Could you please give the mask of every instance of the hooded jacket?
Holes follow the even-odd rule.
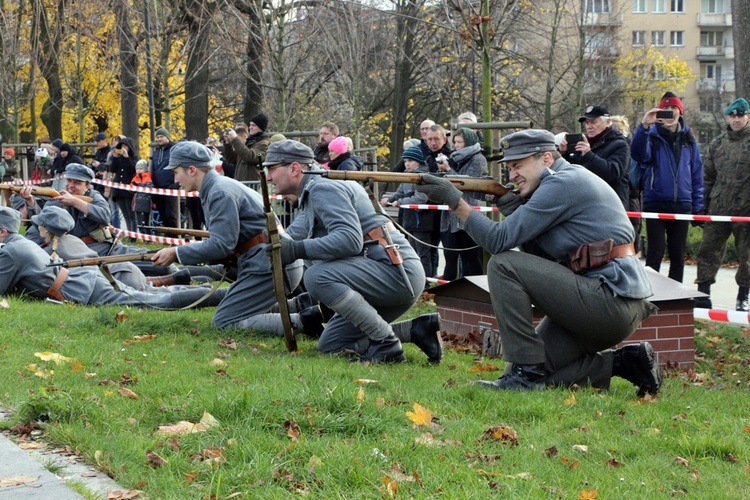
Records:
[[[601,178],[611,186],[623,204],[624,208],[628,209],[630,188],[629,183],[630,155],[628,143],[624,135],[615,128],[611,128],[604,132],[601,138],[593,144],[590,151],[582,156],[579,151],[567,158],[570,163],[581,165]]]
[[[133,178],[136,174],[136,170],[135,166],[139,159],[135,146],[131,138],[123,138],[119,144],[115,145],[113,152],[109,169],[114,175],[112,180],[117,183],[130,184]],[[127,198],[132,197],[132,192],[126,190],[116,189],[112,189],[112,199]],[[128,156],[115,156],[114,150],[118,149],[122,143],[128,146]]]
[[[699,213],[703,207],[703,165],[697,142],[690,132],[690,128],[685,125],[683,119],[679,118],[680,126],[677,132],[680,146],[678,162],[673,151],[672,146],[658,130],[661,125],[655,124],[646,130],[641,123],[636,127],[631,146],[631,156],[642,168],[646,169],[644,180],[644,206],[646,207],[651,203],[692,203],[692,213]]]

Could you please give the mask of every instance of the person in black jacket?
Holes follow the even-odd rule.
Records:
[[[96,145],[96,149],[92,160],[89,165],[93,169],[98,180],[104,180],[105,173],[107,172],[107,161],[109,153],[112,149],[107,140],[107,135],[103,133],[97,133],[93,139]],[[104,194],[105,186],[95,183],[94,188],[102,194]]]
[[[111,163],[109,169],[113,176],[113,182],[129,185],[136,174],[136,164],[139,159],[136,146],[131,138],[126,137],[121,139],[112,151]],[[122,213],[129,231],[137,232],[137,222],[132,207],[133,192],[126,190],[113,188],[111,196],[115,203]]]
[[[594,105],[586,108],[585,113],[578,119],[585,129],[582,140],[575,145],[575,152],[564,156],[570,163],[581,165],[597,175],[611,186],[627,211],[629,204],[629,176],[630,158],[628,141],[620,131],[613,127],[608,110],[602,106]],[[559,148],[564,151],[569,145],[564,137]]]

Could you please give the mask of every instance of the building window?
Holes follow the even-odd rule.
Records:
[[[584,12],[589,13],[610,13],[611,11],[610,0],[582,0],[583,2]]]
[[[675,13],[684,13],[684,0],[671,0],[670,8],[670,12]]]
[[[684,31],[671,31],[670,34],[670,44],[673,46],[684,46]]]
[[[633,35],[632,40],[632,45],[635,46],[644,46],[645,44],[646,35],[646,31],[633,31],[632,34]]]
[[[725,0],[702,0],[701,13],[726,13],[725,8]]]
[[[665,44],[665,31],[652,31],[651,34],[651,42],[653,46],[664,46]]]
[[[700,104],[700,111],[713,113],[722,111],[721,107],[721,101],[720,97],[715,95],[709,96],[702,96],[699,98]]]
[[[633,3],[633,13],[646,13],[647,11],[647,0],[634,0]]]
[[[653,0],[653,7],[652,12],[655,13],[665,13],[666,11],[666,0]]]
[[[721,76],[722,70],[721,66],[713,63],[706,64],[702,64],[700,68],[700,78],[707,80],[713,80],[717,82],[721,82]]]
[[[719,31],[702,31],[700,35],[700,47],[721,47],[723,42],[723,33]]]

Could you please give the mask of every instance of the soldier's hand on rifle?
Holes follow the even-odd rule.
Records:
[[[286,266],[299,259],[304,259],[308,257],[305,250],[303,241],[297,241],[285,238],[280,239],[281,251],[281,256],[282,264]],[[272,259],[273,245],[271,244],[267,244],[264,249],[268,256]]]
[[[173,263],[177,261],[177,251],[176,247],[168,247],[170,248],[165,248],[157,252],[151,259],[152,265],[164,266],[168,266]]]
[[[66,207],[77,205],[81,200],[72,194],[67,191],[62,190],[59,196],[54,197],[53,199],[59,202]]]
[[[19,195],[26,201],[27,206],[34,206],[35,202],[33,195],[32,192],[32,187],[30,186],[25,186],[20,190]],[[34,202],[32,205],[29,205],[28,201],[30,201]]]
[[[502,215],[506,217],[510,215],[520,206],[524,203],[524,199],[519,195],[515,193],[512,190],[499,198],[497,198],[493,195],[486,195],[486,201],[495,203]]]
[[[462,192],[453,185],[450,180],[427,174],[421,175],[421,183],[416,185],[416,191],[426,194],[429,200],[442,204],[448,205],[452,210],[456,209],[463,196]]]

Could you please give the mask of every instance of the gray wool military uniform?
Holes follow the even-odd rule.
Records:
[[[612,238],[615,246],[632,242],[632,226],[614,191],[601,179],[582,167],[568,164],[564,159],[558,159],[541,176],[541,183],[528,200],[500,224],[476,212],[470,214],[464,228],[482,247],[494,254],[488,266],[488,277],[493,308],[498,321],[505,360],[518,364],[546,364],[547,384],[609,386],[613,364],[611,347],[626,339],[657,308],[645,299],[654,294],[644,268],[635,256],[616,258],[604,266],[578,275],[553,260],[522,252],[512,251],[516,246],[528,250],[534,245],[553,259],[568,261],[568,252],[584,244]],[[546,316],[535,330],[532,323],[532,304]]]
[[[237,181],[220,175],[213,170],[209,170],[203,179],[200,189],[200,198],[206,218],[206,226],[210,233],[210,237],[197,243],[177,248],[177,258],[181,264],[195,264],[221,260],[228,256],[239,244],[260,234],[267,228],[261,195]],[[219,328],[239,326],[242,321],[255,315],[267,312],[276,302],[270,261],[263,249],[264,245],[256,245],[239,257],[237,278],[218,307],[212,321]],[[288,273],[291,289],[296,288],[301,276],[301,261],[286,268],[299,270],[300,274]]]
[[[305,287],[313,297],[334,310],[336,314],[327,324],[318,343],[319,352],[336,353],[348,350],[364,353],[369,345],[369,339],[379,340],[393,333],[389,323],[411,308],[421,294],[425,284],[425,276],[419,258],[402,233],[396,230],[390,232],[393,242],[399,245],[405,270],[414,293],[410,293],[397,266],[392,265],[383,247],[377,244],[364,244],[364,236],[371,230],[388,222],[386,217],[376,212],[365,190],[356,182],[344,182],[308,175],[302,180],[299,190],[299,205],[301,212],[290,228],[289,234],[304,242],[305,254],[313,263],[304,274]],[[353,323],[348,319],[353,316],[344,303],[352,296],[363,300]]]
[[[206,287],[196,287],[171,293],[153,293],[141,292],[121,284],[122,291],[117,291],[95,267],[70,268],[69,274],[59,290],[66,300],[85,305],[101,305],[114,304],[140,307],[179,308],[185,307],[205,296],[207,291]],[[7,236],[0,250],[0,295],[11,293],[26,293],[35,298],[47,299],[47,291],[54,282],[61,268],[48,266],[50,258],[41,247],[16,233]],[[206,298],[198,307],[215,306],[225,293],[219,289],[217,292]]]

